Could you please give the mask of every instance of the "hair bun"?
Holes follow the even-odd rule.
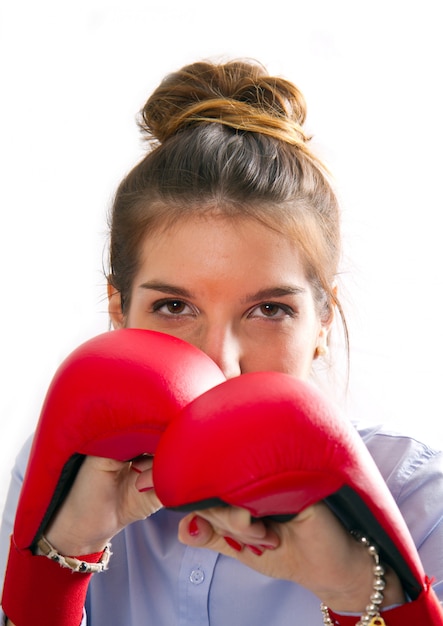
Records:
[[[253,61],[234,61],[224,64],[214,64],[207,62],[199,62],[184,67],[180,70],[167,76],[147,101],[141,112],[139,124],[147,139],[156,140],[161,143],[181,130],[192,125],[213,122],[223,124],[239,130],[268,134],[292,144],[303,145],[309,138],[304,132],[302,127],[306,117],[306,105],[303,95],[295,85],[282,78],[269,76],[264,67]]]

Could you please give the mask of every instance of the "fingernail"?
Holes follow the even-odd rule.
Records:
[[[188,531],[191,536],[197,536],[200,532],[197,521],[197,517],[195,515],[190,521],[188,527]]]
[[[242,550],[243,546],[238,542],[230,537],[225,536],[224,538],[227,544],[235,550],[239,552]]]
[[[254,554],[258,556],[261,556],[263,553],[263,551],[259,548],[257,546],[246,544],[246,547]]]
[[[153,486],[150,486],[146,487],[140,488],[137,490],[141,493],[150,491],[154,489],[154,487]]]
[[[269,544],[260,544],[260,547],[264,549],[265,550],[275,550],[276,548],[276,546]]]
[[[130,466],[131,470],[139,474],[141,473],[141,470],[136,467],[132,464]]]

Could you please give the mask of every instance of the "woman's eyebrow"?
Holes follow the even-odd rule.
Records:
[[[298,295],[305,293],[307,289],[297,286],[293,286],[284,285],[280,286],[274,286],[262,289],[258,291],[245,296],[244,301],[246,303],[254,302],[262,300],[268,300],[287,296]],[[166,294],[184,297],[185,298],[191,298],[192,294],[189,290],[179,286],[155,280],[151,280],[138,285],[140,289],[153,290],[162,292]]]
[[[186,298],[191,298],[191,293],[187,289],[171,284],[158,281],[154,280],[143,283],[139,286],[140,289],[153,290],[162,292],[167,294],[185,297]]]
[[[285,285],[281,286],[276,286],[262,289],[255,293],[247,295],[245,298],[245,302],[252,302],[260,300],[265,300],[269,299],[278,298],[290,295],[299,295],[305,293],[307,289],[297,286],[288,286]]]

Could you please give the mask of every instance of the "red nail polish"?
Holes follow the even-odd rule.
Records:
[[[263,553],[263,551],[256,546],[252,545],[246,544],[246,547],[254,554],[258,556],[261,556]]]
[[[141,470],[136,467],[132,464],[131,463],[130,468],[131,470],[139,474],[141,474]]]
[[[235,550],[239,552],[242,550],[243,546],[238,542],[230,537],[226,536],[224,538],[227,544]]]
[[[150,491],[154,489],[154,487],[152,486],[148,486],[150,487],[146,487],[138,489],[139,492],[141,493]]]
[[[200,532],[197,521],[197,517],[195,515],[190,521],[188,527],[188,531],[191,536],[197,536]]]

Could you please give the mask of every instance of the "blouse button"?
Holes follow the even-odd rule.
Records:
[[[197,585],[202,584],[205,578],[205,576],[204,572],[201,568],[197,568],[193,570],[192,571],[189,578],[191,583]]]

